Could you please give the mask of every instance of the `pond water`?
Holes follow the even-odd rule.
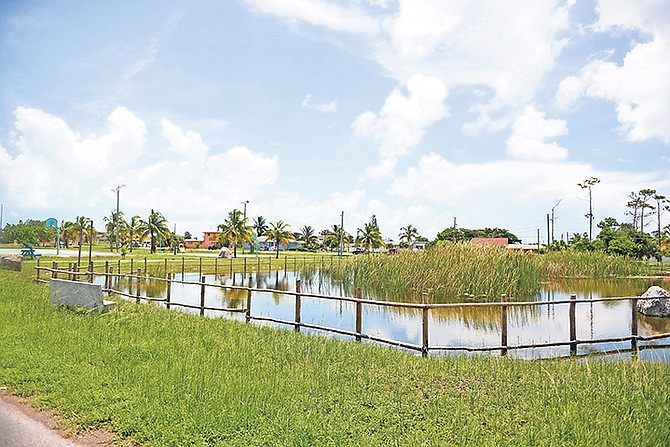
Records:
[[[569,280],[546,283],[537,294],[522,301],[541,301],[547,305],[508,307],[508,346],[569,341],[569,305],[551,303],[568,299],[573,292],[578,300],[640,295],[652,284],[664,285],[648,279],[638,280]],[[296,279],[301,279],[301,292],[335,296],[353,296],[345,287],[324,274],[285,271],[259,273],[215,275],[204,275],[206,284],[259,288],[269,290],[252,292],[252,316],[294,321],[295,297],[280,292],[284,291],[295,292]],[[431,308],[429,315],[429,341],[432,356],[447,352],[463,353],[468,351],[432,350],[432,347],[494,347],[500,345],[501,313],[498,307]],[[576,304],[576,328],[578,340],[625,337],[631,335],[631,301],[625,300]],[[362,314],[362,333],[381,338],[421,346],[422,334],[422,310],[364,304]],[[301,302],[301,322],[355,332],[355,303],[303,296]],[[205,287],[205,307],[244,309],[248,290]],[[577,355],[599,355],[609,358],[632,358],[630,340],[578,345]],[[175,282],[171,286],[172,308],[199,314],[199,309],[181,307],[176,303],[200,306],[200,285]],[[637,343],[640,348],[638,359],[670,363],[670,339]],[[569,356],[569,346],[509,349],[507,356],[527,359]],[[638,315],[639,335],[646,336],[670,332],[670,318],[654,318]],[[162,298],[166,296],[167,282],[158,280],[142,281],[141,292],[143,296]],[[205,316],[230,318],[244,321],[245,314],[206,309]],[[119,278],[112,288],[133,295],[136,281]],[[186,273],[183,278],[178,273],[174,279],[198,283],[199,273]],[[302,328],[302,332],[352,339],[348,336]],[[363,298],[375,300],[374,294],[364,292]],[[95,282],[102,284],[105,277],[96,277]],[[499,351],[492,351],[492,355],[499,355]],[[279,324],[287,329],[293,326]],[[277,323],[257,322],[264,325]]]

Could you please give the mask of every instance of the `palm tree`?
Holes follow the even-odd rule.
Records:
[[[401,227],[399,235],[401,244],[404,241],[409,247],[419,236],[418,229],[410,224],[404,227]]]
[[[263,216],[259,216],[253,220],[253,227],[256,232],[257,235],[263,235],[268,229],[268,225],[266,220]]]
[[[363,229],[358,228],[358,235],[355,241],[360,244],[367,250],[378,248],[383,244],[381,233],[378,227],[373,223],[365,223]]]
[[[89,241],[93,235],[89,228],[91,226],[92,220],[86,217],[82,216],[78,216],[72,224],[72,231],[78,233],[78,260],[77,265],[80,265],[81,256],[82,240],[85,235]]]
[[[243,217],[243,212],[234,208],[229,214],[227,219],[223,223],[218,225],[218,230],[222,232],[219,236],[219,240],[224,243],[232,243],[234,252],[233,256],[236,257],[237,244],[243,244],[246,242],[251,244],[253,235],[252,233],[253,229],[252,227],[247,225],[247,219]]]
[[[314,229],[310,226],[307,225],[302,228],[298,234],[298,239],[304,242],[306,248],[312,248],[317,243],[318,239],[317,235],[315,233]]]
[[[156,212],[151,208],[151,212],[147,220],[140,220],[140,224],[139,226],[141,237],[145,237],[149,235],[151,243],[150,253],[152,254],[156,252],[156,240],[158,237],[162,238],[166,238],[170,233],[167,220],[160,212]]]
[[[119,236],[120,232],[124,230],[127,225],[127,223],[123,217],[123,213],[121,210],[117,215],[117,211],[112,211],[110,215],[102,218],[105,223],[105,232],[107,237],[110,244],[110,251],[113,251],[114,246],[116,242],[117,236]],[[118,226],[118,232],[117,229],[117,224]]]
[[[275,223],[271,223],[269,229],[263,234],[271,239],[275,241],[276,249],[276,257],[278,260],[279,254],[279,244],[286,248],[289,244],[291,240],[294,240],[294,236],[288,229],[290,225],[280,220]]]
[[[339,248],[341,243],[343,244],[350,242],[353,238],[349,233],[342,229],[340,225],[334,224],[331,229],[328,229],[321,232],[325,236],[324,243],[329,249]]]
[[[130,252],[134,251],[133,250],[133,244],[138,237],[142,234],[142,220],[140,216],[136,215],[131,218],[131,219],[127,226],[128,236],[130,248]]]

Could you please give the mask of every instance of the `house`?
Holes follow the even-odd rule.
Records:
[[[488,245],[506,247],[509,245],[509,241],[507,237],[491,238],[480,237],[478,238],[471,238],[470,243],[481,245]]]
[[[215,231],[210,231],[206,232],[203,232],[204,239],[201,243],[201,248],[207,248],[207,249],[211,246],[215,246],[219,243],[218,242],[217,240],[220,233],[221,232]]]
[[[409,247],[411,251],[421,251],[425,250],[426,244],[429,242],[425,241],[414,241]]]

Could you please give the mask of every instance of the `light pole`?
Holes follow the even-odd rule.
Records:
[[[246,227],[246,220],[247,208],[247,204],[250,202],[247,200],[241,202],[244,208],[243,209],[243,215],[244,219],[243,222]],[[244,243],[243,246],[242,254],[244,254],[245,248]]]
[[[116,192],[116,213],[114,217],[115,235],[115,247],[117,254],[119,251],[119,245],[118,241],[119,235],[119,192],[121,188],[127,186],[124,184],[118,186],[111,191]]]

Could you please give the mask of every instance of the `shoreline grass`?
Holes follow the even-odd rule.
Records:
[[[35,396],[34,406],[54,409],[69,424],[80,429],[102,427],[117,433],[118,441],[148,446],[181,445],[220,446],[287,445],[303,446],[472,445],[483,446],[564,445],[653,446],[670,444],[670,430],[665,412],[670,405],[670,367],[639,362],[561,361],[526,361],[487,357],[445,357],[425,359],[393,349],[217,319],[210,319],[123,301],[110,314],[96,315],[54,308],[48,298],[48,287],[31,282],[31,272],[0,272],[0,385],[17,394]]]

